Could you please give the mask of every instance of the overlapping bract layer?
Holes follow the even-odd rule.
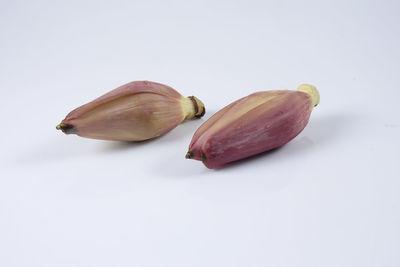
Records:
[[[136,81],[124,85],[70,112],[62,122],[56,128],[66,133],[73,133],[83,137],[108,140],[133,141],[142,141],[160,136],[168,132],[174,128],[184,120],[203,116],[205,112],[204,104],[194,96],[186,98],[170,87],[159,83],[144,81]]]
[[[266,91],[254,93],[238,100],[225,107],[214,115],[202,125],[195,133],[190,144],[186,157],[191,159],[202,160],[207,167],[213,169],[221,168],[228,163],[279,147],[287,143],[299,134],[304,128],[308,122],[313,107],[319,103],[319,94],[315,87],[310,85],[300,85],[297,91],[284,90]]]

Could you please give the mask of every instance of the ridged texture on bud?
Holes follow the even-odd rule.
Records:
[[[159,83],[144,81],[136,81],[124,85],[70,112],[57,128],[67,134],[76,134],[83,137],[108,140],[133,141],[142,141],[160,136],[170,131],[186,119],[199,118],[203,116],[205,112],[204,105],[200,100],[193,96],[186,98],[170,87]]]
[[[319,102],[319,94],[317,90],[314,86],[304,84],[299,87],[297,91],[285,90],[266,91],[254,93],[246,97],[240,99],[232,103],[219,111],[203,124],[195,133],[190,144],[186,157],[191,159],[200,160],[209,168],[216,169],[223,167],[225,164],[279,147],[287,143],[299,134],[304,128],[308,122],[312,110]]]

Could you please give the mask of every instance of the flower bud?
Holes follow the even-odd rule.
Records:
[[[298,135],[304,128],[308,122],[312,110],[319,102],[319,94],[317,90],[314,86],[304,84],[299,87],[297,91],[286,90],[264,91],[251,94],[232,103],[216,113],[199,128],[195,133],[190,144],[186,157],[191,159],[200,160],[209,168],[216,169],[223,167],[225,164],[273,149],[282,146]]]
[[[170,87],[159,83],[144,81],[135,81],[124,85],[70,112],[66,117],[56,128],[67,134],[76,134],[83,137],[107,140],[132,141],[142,141],[160,136],[170,131],[186,119],[199,118],[205,114],[205,109],[203,103],[194,96],[184,97],[179,93]]]

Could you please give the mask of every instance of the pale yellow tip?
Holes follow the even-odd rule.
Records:
[[[314,107],[318,105],[320,101],[320,96],[318,91],[316,87],[312,85],[308,84],[301,84],[296,90],[304,92],[310,95],[312,100],[312,103]]]
[[[205,109],[204,105],[201,100],[194,96],[191,96],[187,97],[182,97],[182,102],[183,111],[185,115],[185,119],[200,118],[205,114]]]

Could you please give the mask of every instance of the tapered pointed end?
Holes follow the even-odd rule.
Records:
[[[73,134],[77,132],[76,128],[74,128],[74,126],[62,122],[55,127],[57,128],[55,129],[60,130],[66,134]]]
[[[193,155],[193,152],[192,151],[188,151],[185,156],[186,159],[191,159]]]

